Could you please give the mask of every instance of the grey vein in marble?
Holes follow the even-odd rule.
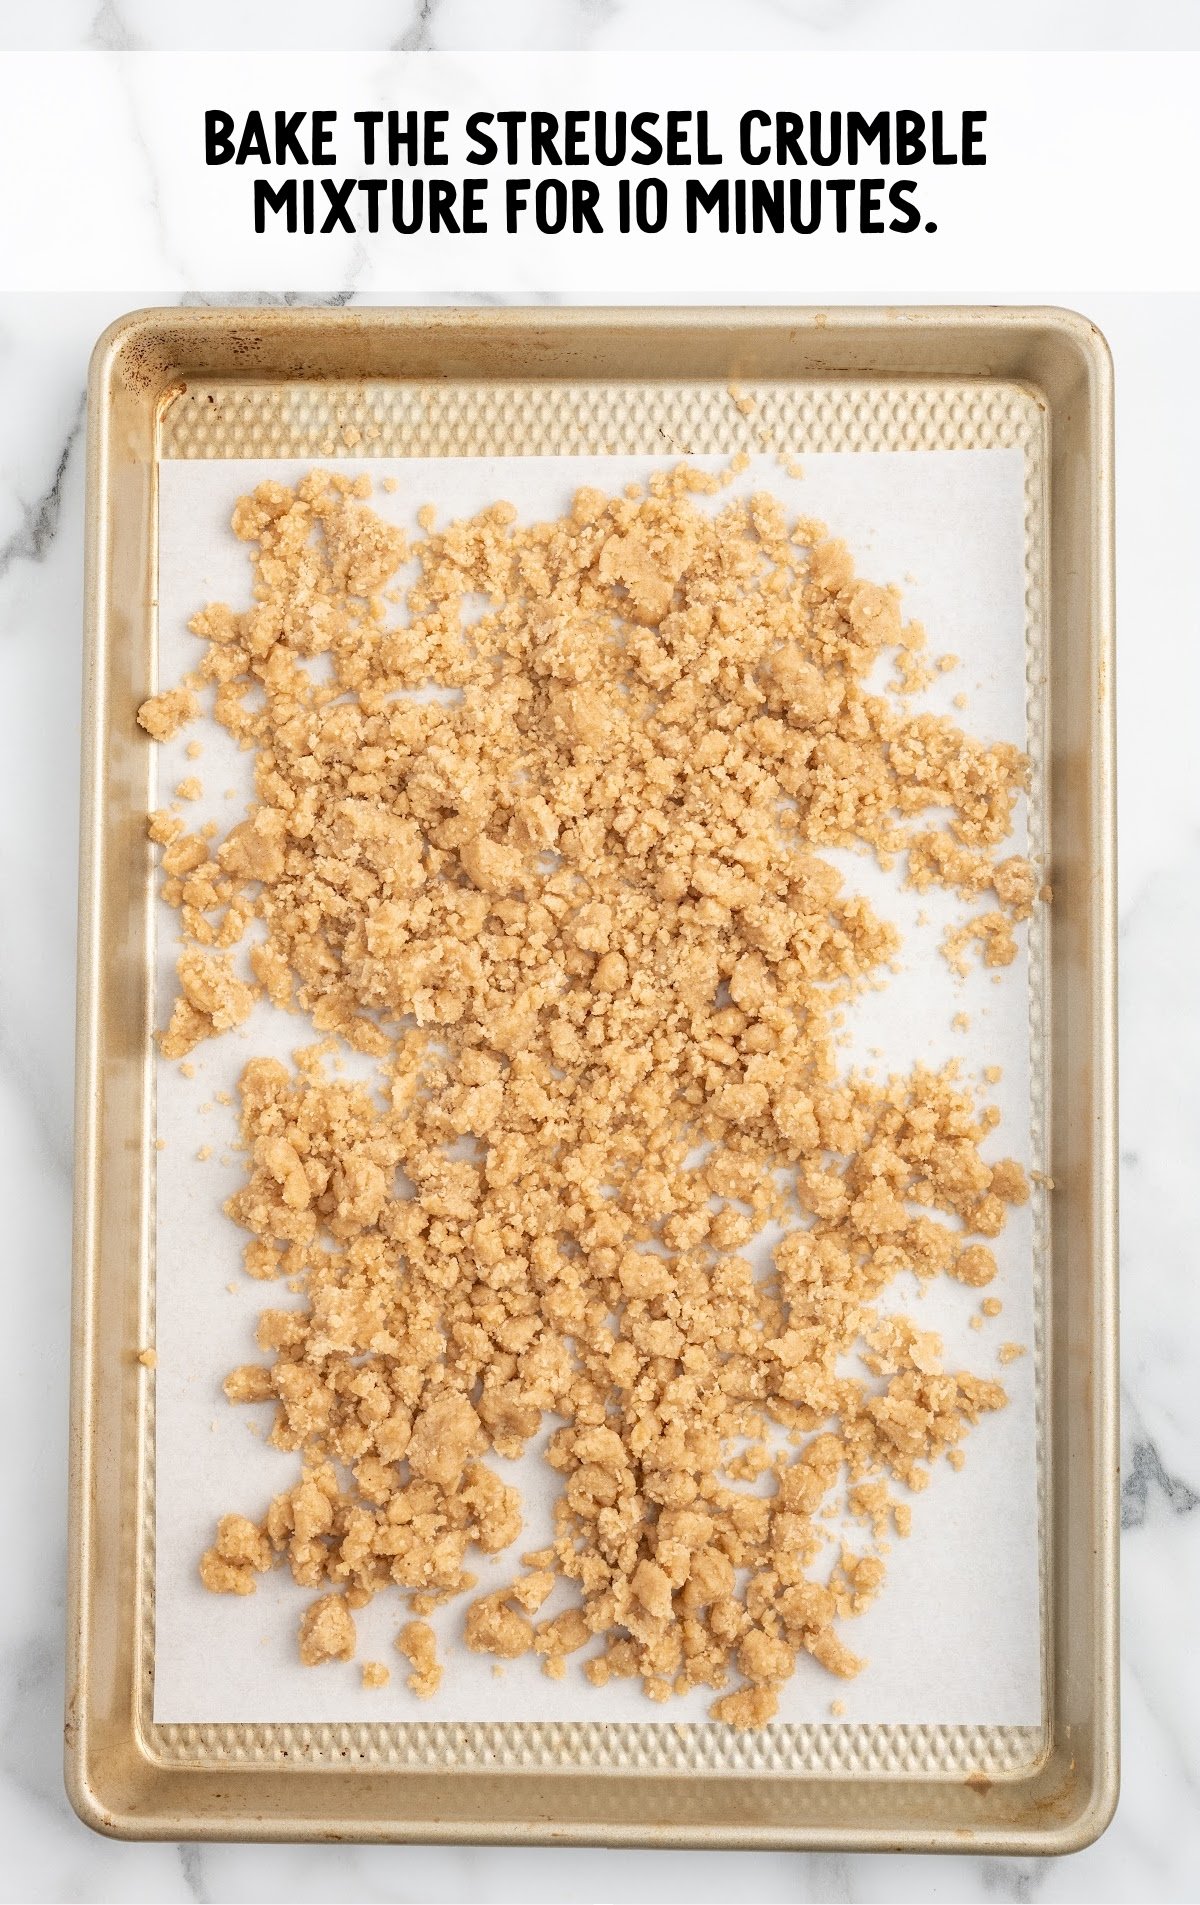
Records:
[[[119,12],[114,0],[103,0],[92,21],[88,31],[86,44],[92,49],[105,52],[123,52],[144,50],[147,44],[133,34]]]
[[[412,24],[396,39],[392,42],[390,50],[402,53],[433,50],[432,28],[436,7],[436,0],[417,0]]]
[[[177,1847],[182,1875],[190,1898],[196,1901],[198,1905],[205,1905],[211,1896],[206,1880],[201,1846],[194,1843],[181,1843]]]
[[[145,201],[149,209],[157,238],[159,255],[176,283],[186,284],[188,276],[185,260],[178,251],[169,220],[165,216],[162,204],[155,152],[151,142],[147,137],[137,100],[134,70],[130,63],[117,61],[120,84],[128,106],[128,125],[136,145],[141,163],[140,168],[145,190]],[[105,10],[118,20],[113,0],[105,0]]]
[[[352,286],[331,292],[265,291],[185,292],[179,299],[180,306],[209,308],[222,307],[343,308],[353,302],[356,294]]]
[[[1036,1898],[1044,1870],[1043,1862],[1032,1860],[1014,1860],[986,1859],[981,1862],[980,1878],[986,1897],[1003,1900],[1008,1905],[1025,1905]]]
[[[82,392],[77,403],[73,422],[57,461],[52,479],[44,491],[31,502],[21,504],[21,523],[0,547],[0,581],[14,564],[25,561],[42,562],[52,547],[60,526],[63,486],[74,450],[80,438],[84,421],[85,397]]]
[[[1123,1463],[1121,1498],[1121,1525],[1124,1531],[1141,1527],[1147,1522],[1152,1496],[1161,1497],[1172,1515],[1188,1514],[1200,1506],[1200,1495],[1185,1479],[1168,1473],[1153,1439],[1135,1439]]]

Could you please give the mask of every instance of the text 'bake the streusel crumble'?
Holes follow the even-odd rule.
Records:
[[[428,1613],[461,1595],[464,1645],[502,1661],[532,1653],[557,1677],[576,1654],[589,1681],[636,1675],[651,1699],[711,1687],[715,1717],[741,1727],[767,1722],[801,1653],[842,1677],[861,1669],[839,1626],[880,1590],[889,1535],[909,1532],[906,1498],[1006,1394],[995,1380],[944,1368],[939,1336],[874,1306],[901,1271],[986,1287],[997,1268],[989,1243],[1029,1190],[1020,1164],[982,1155],[996,1117],[953,1066],[876,1080],[838,1065],[838,1029],[858,993],[885,982],[900,940],[821,852],[854,844],[981,907],[948,935],[948,958],[1008,963],[1038,890],[1030,862],[1004,850],[1028,767],[1020,751],[910,706],[925,637],[818,523],[790,521],[770,494],[704,504],[722,481],[685,466],[619,496],[581,489],[562,519],[524,525],[504,502],[411,540],[367,506],[368,483],[318,470],[291,488],[269,481],[237,503],[232,525],[254,554],[253,606],[208,605],[190,623],[204,650],[194,673],[145,704],[138,719],[159,740],[206,709],[254,755],[254,802],[221,837],[167,809],[151,816],[167,902],[180,911],[179,995],[160,1047],[172,1059],[245,1020],[260,997],[302,1015],[317,1035],[287,1064],[252,1057],[239,1085],[246,1179],[229,1203],[253,1278],[286,1280],[304,1302],[261,1313],[258,1360],[227,1376],[230,1400],[275,1403],[272,1445],[295,1456],[296,1479],[268,1505],[236,1504],[200,1564],[208,1588],[242,1595],[282,1560],[312,1597],[298,1622],[303,1661],[348,1661],[356,1650],[354,1612],[381,1591],[403,1590],[409,1687],[430,1695],[442,1677]],[[523,1557],[504,1590],[472,1596],[471,1556],[517,1545],[523,1507],[502,1466],[550,1423],[547,1459],[560,1479],[552,1543]],[[342,1040],[379,1063],[374,1087],[340,1076],[333,1057]],[[743,1252],[769,1224],[783,1231],[765,1277]],[[885,653],[896,679],[873,691],[869,672]],[[858,1535],[831,1533],[834,1500]]]

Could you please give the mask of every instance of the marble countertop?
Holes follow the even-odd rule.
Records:
[[[1194,950],[1200,931],[1200,783],[1194,769],[1200,642],[1192,568],[1200,388],[1177,377],[1200,329],[1200,299],[1088,295],[1086,287],[1046,286],[1046,300],[1082,306],[1110,338],[1118,377],[1123,1324],[1123,1794],[1115,1822],[1098,1846],[1063,1861],[465,1849],[121,1845],[97,1839],[73,1818],[61,1785],[61,1729],[83,483],[83,386],[91,342],[118,311],[163,299],[152,283],[121,296],[0,296],[0,636],[7,669],[0,705],[0,869],[5,897],[0,935],[0,1151],[9,1221],[7,1359],[0,1409],[10,1451],[8,1535],[17,1556],[1,1577],[0,1899],[588,1900],[619,1895],[677,1900],[1190,1900],[1200,1895],[1200,1663],[1193,1639],[1200,1592],[1200,1388],[1194,1373],[1200,1306],[1190,1193],[1200,1141],[1200,1028]],[[336,45],[445,47],[526,42],[494,27],[510,19],[481,0],[362,0],[357,6],[272,8],[270,38],[314,47],[336,14]],[[247,6],[209,2],[202,19],[143,0],[63,0],[52,21],[0,8],[0,47],[229,45]],[[882,0],[741,0],[738,44],[885,45],[891,7]],[[516,12],[546,45],[666,45],[671,4],[636,10],[630,0],[529,1]],[[1012,0],[970,11],[978,45],[1068,45],[1075,7]],[[952,0],[917,0],[905,10],[905,45],[967,41]],[[1137,45],[1195,44],[1195,11],[1188,4],[1148,7]],[[687,39],[694,46],[727,44],[728,7],[690,0]],[[1129,8],[1093,7],[1094,46],[1132,44]]]
[[[207,0],[202,8],[163,5],[163,0],[55,0],[53,7],[23,7],[7,0],[0,4],[0,46],[9,48],[125,50],[348,49],[453,51],[491,49],[609,50],[890,48],[927,49],[1171,49],[1195,44],[1196,18],[1192,0],[1145,0],[1135,9],[1120,0],[1091,0],[1084,19],[1075,0],[942,0],[723,0],[509,0],[365,0],[291,0],[285,8],[266,0]]]

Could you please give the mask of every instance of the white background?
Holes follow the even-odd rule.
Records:
[[[449,292],[485,284],[491,294],[525,298],[551,285],[566,302],[611,301],[619,283],[628,302],[712,301],[714,276],[736,285],[739,302],[830,303],[833,286],[843,301],[1034,301],[1047,278],[1112,288],[1132,282],[1167,291],[1200,290],[1200,248],[1183,240],[1191,222],[1193,127],[1200,54],[1165,59],[1143,52],[839,52],[822,49],[802,54],[646,52],[633,64],[621,53],[244,54],[123,52],[115,56],[25,54],[14,58],[4,137],[10,150],[37,155],[36,176],[0,197],[0,245],[14,289],[125,288],[152,258],[163,289],[250,283],[269,291],[351,285],[360,295],[436,285]],[[915,233],[838,234],[825,216],[814,235],[687,235],[682,210],[686,178],[779,176],[777,166],[748,167],[738,158],[737,125],[745,109],[811,111],[906,107],[960,125],[963,110],[986,110],[984,166],[859,166],[863,176],[913,177],[924,224]],[[541,235],[530,218],[510,237],[501,214],[505,173],[538,181],[546,171],[497,163],[472,175],[462,123],[472,109],[706,109],[724,168],[653,168],[668,181],[672,214],[662,234],[619,233],[609,215],[615,176],[591,167],[604,197],[603,233]],[[488,179],[487,233],[289,233],[279,217],[253,232],[252,178],[296,176],[319,179],[390,175],[362,163],[355,110],[448,110],[447,165],[426,177]],[[209,107],[244,117],[319,108],[338,112],[332,167],[205,166],[204,113]],[[815,180],[824,170],[813,166],[790,175]]]
[[[1063,1861],[337,1848],[120,1846],[96,1840],[68,1812],[60,1774],[76,815],[83,474],[80,395],[91,341],[120,310],[159,299],[216,300],[261,289],[227,231],[211,273],[191,276],[191,246],[213,240],[149,215],[163,180],[129,91],[89,164],[111,188],[92,203],[106,239],[87,254],[68,208],[38,179],[72,131],[66,82],[35,95],[27,79],[2,72],[5,198],[40,193],[41,225],[57,235],[67,296],[17,295],[34,277],[19,251],[0,255],[0,638],[6,661],[0,708],[0,860],[5,896],[0,942],[0,1150],[7,1224],[6,1526],[11,1561],[0,1580],[0,1897],[36,1899],[723,1900],[1195,1899],[1200,1889],[1200,1676],[1194,1638],[1200,1583],[1200,1299],[1192,1186],[1200,1144],[1200,1047],[1194,951],[1200,929],[1200,803],[1195,744],[1200,636],[1194,556],[1200,392],[1193,375],[1200,297],[1161,295],[1195,265],[1184,171],[1171,229],[1149,259],[1138,238],[1164,187],[1153,158],[1122,145],[1122,117],[1080,130],[1090,82],[1080,67],[1056,104],[1057,163],[1081,192],[1137,193],[1134,214],[1069,258],[1070,230],[1031,189],[1016,252],[998,250],[988,229],[955,223],[948,295],[972,295],[984,278],[997,298],[1062,302],[1086,310],[1110,339],[1117,367],[1122,1038],[1124,1769],[1118,1818],[1098,1847]],[[195,10],[151,0],[77,0],[20,9],[0,3],[5,44],[17,46],[543,46],[624,48],[632,82],[643,45],[827,49],[1189,47],[1200,41],[1196,6],[1023,0],[692,0],[686,7],[619,0],[390,0],[273,6],[226,0]],[[858,241],[845,240],[806,293],[789,250],[753,286],[712,259],[700,266],[696,300],[941,296],[931,279],[898,293],[887,270],[852,294]],[[491,301],[498,291],[482,271],[388,267],[364,255],[358,295],[391,301]],[[1181,62],[1175,52],[1152,70],[1126,61],[1131,89],[1153,105]],[[634,303],[649,296],[639,272],[615,264],[600,294]],[[554,302],[567,294],[562,253],[522,295]],[[38,141],[12,133],[14,98],[34,101]],[[354,290],[331,271],[297,280],[309,291]]]

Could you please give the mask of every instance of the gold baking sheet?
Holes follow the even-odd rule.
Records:
[[[611,1843],[989,1845],[1026,1850],[1081,1842],[1101,1825],[1115,1782],[1111,1128],[1108,375],[1106,355],[1083,320],[1047,313],[435,313],[211,310],[124,319],[98,346],[92,385],[89,609],[93,679],[85,777],[72,1613],[69,1784],[85,1817],[124,1833],[606,1840]],[[1036,771],[1030,806],[1031,842],[1050,842],[1056,902],[1031,939],[1035,1154],[1045,1152],[1062,1190],[1038,1214],[1034,1253],[1047,1324],[1039,1336],[1046,1728],[774,1726],[747,1737],[713,1725],[571,1723],[155,1726],[150,1718],[153,1662],[153,1385],[129,1354],[148,1337],[153,1295],[149,951],[152,884],[143,833],[150,751],[130,721],[153,666],[156,468],[161,457],[729,453],[767,447],[800,455],[822,450],[1018,447],[1025,457],[1028,708]],[[746,418],[727,400],[730,381],[756,401]]]

